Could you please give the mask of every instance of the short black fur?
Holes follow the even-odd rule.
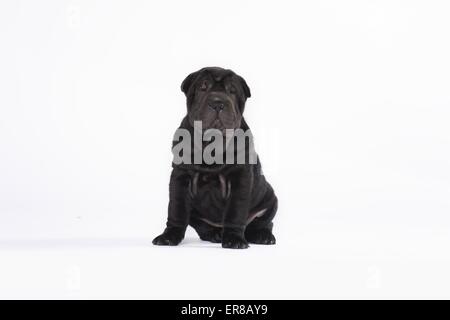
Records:
[[[187,226],[191,224],[202,240],[221,243],[223,247],[241,249],[248,247],[248,243],[265,244],[275,244],[275,238],[272,233],[273,219],[277,211],[277,197],[262,173],[259,157],[256,164],[187,164],[173,165],[169,188],[169,202],[167,226],[163,233],[153,240],[154,245],[178,245],[183,239]],[[245,102],[251,95],[250,90],[244,79],[230,70],[210,66],[189,74],[180,86],[187,99],[187,114],[179,127],[193,132],[193,121],[202,120],[209,128],[247,130],[248,126],[243,117]],[[211,110],[209,102],[212,97],[220,97],[224,100],[223,111]]]

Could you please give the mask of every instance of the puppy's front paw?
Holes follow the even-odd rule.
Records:
[[[224,248],[241,249],[245,249],[249,247],[248,243],[243,236],[236,234],[233,233],[225,234],[225,232],[222,238],[222,247]]]
[[[156,237],[152,242],[155,245],[177,246],[182,240],[184,236],[176,232],[167,232],[165,231],[164,233]]]

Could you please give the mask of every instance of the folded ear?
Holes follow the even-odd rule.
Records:
[[[201,70],[199,70],[188,75],[183,81],[181,85],[181,90],[187,95],[188,92],[191,86],[192,85],[199,74]]]
[[[246,98],[252,97],[251,96],[251,94],[250,89],[247,84],[245,80],[240,76],[239,75],[239,79],[241,84],[244,91],[245,96],[246,94]]]

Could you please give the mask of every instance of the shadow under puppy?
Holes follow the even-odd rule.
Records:
[[[169,193],[169,202],[167,226],[163,233],[153,240],[154,245],[178,245],[184,237],[187,226],[191,225],[202,240],[221,243],[223,248],[248,249],[248,243],[265,244],[275,244],[275,238],[272,233],[273,219],[277,210],[277,199],[272,188],[262,173],[259,159],[256,155],[254,162],[249,161],[250,144],[246,144],[244,149],[246,162],[207,163],[204,159],[172,164],[173,170],[170,178]],[[194,136],[197,121],[201,121],[202,126],[201,130],[214,129],[223,133],[236,132],[238,128],[246,132],[249,128],[243,117],[245,102],[250,96],[250,90],[244,79],[230,70],[216,67],[207,67],[191,74],[183,81],[181,88],[187,99],[187,113],[179,128],[186,130]],[[223,140],[225,148],[229,142],[225,133]],[[194,152],[182,158],[194,159]],[[238,151],[236,147],[233,156],[234,161]],[[204,148],[203,140],[200,148]]]

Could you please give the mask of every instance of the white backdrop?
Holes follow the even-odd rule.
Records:
[[[231,1],[9,1],[0,3],[0,298],[283,298],[450,298],[450,128],[450,19],[450,5],[445,1]],[[185,101],[179,85],[187,74],[205,66],[220,66],[234,70],[246,79],[252,91],[245,116],[255,136],[265,175],[275,188],[280,203],[274,231],[278,241],[277,246],[254,246],[244,251],[223,250],[216,244],[202,243],[191,229],[181,247],[171,248],[151,246],[151,239],[163,230],[167,208],[172,136],[185,112]]]

